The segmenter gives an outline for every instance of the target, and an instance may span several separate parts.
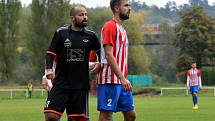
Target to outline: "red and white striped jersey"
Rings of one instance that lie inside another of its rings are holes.
[[[103,84],[107,83],[112,84],[121,84],[120,80],[118,78],[111,69],[105,57],[105,55],[103,45],[109,44],[113,46],[113,55],[115,58],[117,62],[119,68],[125,77],[126,78],[128,74],[128,40],[127,35],[125,30],[122,26],[118,24],[116,20],[113,19],[105,23],[102,29],[101,34],[101,69],[99,73],[98,80],[97,84]]]
[[[188,80],[189,82],[189,86],[193,86],[200,85],[199,82],[201,78],[201,73],[199,69],[195,68],[194,69],[192,68],[190,69],[189,69],[187,73],[187,78],[190,80]]]

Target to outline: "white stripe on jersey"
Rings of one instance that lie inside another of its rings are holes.
[[[199,85],[198,71],[197,69],[191,69],[188,71],[189,75],[189,86],[192,86]]]
[[[116,25],[116,41],[114,48],[114,52],[113,54],[116,60],[119,67],[119,68],[122,72],[125,77],[127,76],[127,61],[128,53],[127,55],[128,49],[128,40],[126,32],[122,26],[115,23]],[[100,72],[98,80],[98,84],[110,83],[117,84],[121,84],[121,83],[115,74],[111,70],[110,66],[107,64],[107,60],[106,60],[103,46],[102,44],[101,53],[101,62],[103,66],[104,66]],[[102,35],[101,33],[101,41],[103,41]],[[101,76],[103,77],[100,77]]]

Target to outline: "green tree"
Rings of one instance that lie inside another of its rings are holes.
[[[175,65],[175,60],[177,53],[177,51],[173,45],[172,47],[172,43],[173,41],[175,36],[174,33],[174,27],[169,25],[167,22],[164,22],[159,25],[159,29],[160,33],[157,35],[150,35],[155,37],[150,41],[154,41],[159,40],[159,42],[162,44],[151,47],[148,47],[149,51],[151,51],[150,56],[152,60],[152,64],[151,64],[150,68],[153,74],[158,75],[156,76],[162,77],[162,80],[159,81],[164,82],[175,82],[177,81],[176,77],[175,66],[172,65]]]
[[[129,47],[129,53],[128,57],[129,67],[129,74],[145,74],[149,72],[150,59],[149,58],[145,50],[144,46],[138,44],[143,40],[143,35],[140,30],[140,28],[143,23],[145,13],[138,11],[139,12],[134,12],[131,16],[129,20],[125,23],[125,28],[127,32],[130,46]]]
[[[17,60],[16,57],[17,53],[17,49],[18,37],[19,37],[18,32],[18,27],[19,29],[18,22],[20,13],[21,3],[20,4],[19,0],[1,0],[0,3],[0,63],[0,82],[6,82],[13,81],[15,77],[15,72]]]
[[[186,11],[180,13],[179,15],[181,16],[182,20],[176,26],[176,30],[175,28],[176,34],[176,38],[174,42],[175,46],[180,49],[179,55],[177,57],[177,67],[179,71],[183,71],[185,69],[190,67],[184,67],[191,64],[190,60],[191,61],[196,61],[198,66],[201,67],[203,66],[214,65],[215,59],[215,30],[215,20],[211,17],[206,14],[201,7],[195,6],[197,7],[192,7]],[[189,56],[190,56],[189,62],[185,62],[184,59]]]
[[[114,15],[112,15],[112,11],[108,8],[104,7],[102,8],[94,8],[88,9],[89,24],[89,28],[93,30],[94,31],[99,34],[99,38],[100,36],[101,29],[104,23],[105,22],[110,19],[112,19],[110,18]]]
[[[29,53],[29,57],[32,65],[34,75],[34,79],[40,79],[44,70],[44,66],[45,54],[50,42],[54,32],[57,28],[64,25],[68,23],[69,13],[69,6],[70,8],[69,0],[33,0],[31,8],[32,14],[28,22],[29,30],[27,33],[28,35],[27,41],[26,39],[27,44],[27,48]]]

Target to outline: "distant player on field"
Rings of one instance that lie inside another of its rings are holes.
[[[190,91],[192,95],[193,101],[194,106],[192,108],[194,109],[198,109],[198,94],[197,96],[200,87],[201,88],[202,88],[201,75],[201,74],[200,70],[196,68],[196,63],[194,62],[193,64],[192,62],[191,69],[188,70],[187,75],[187,86]]]

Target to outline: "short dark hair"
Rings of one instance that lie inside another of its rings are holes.
[[[121,0],[110,0],[110,7],[112,11],[113,13],[114,11],[114,7],[119,5]]]
[[[70,10],[70,16],[74,16],[75,15],[75,11],[76,7],[81,7],[86,8],[84,5],[80,4],[76,4],[75,6],[74,4]]]

